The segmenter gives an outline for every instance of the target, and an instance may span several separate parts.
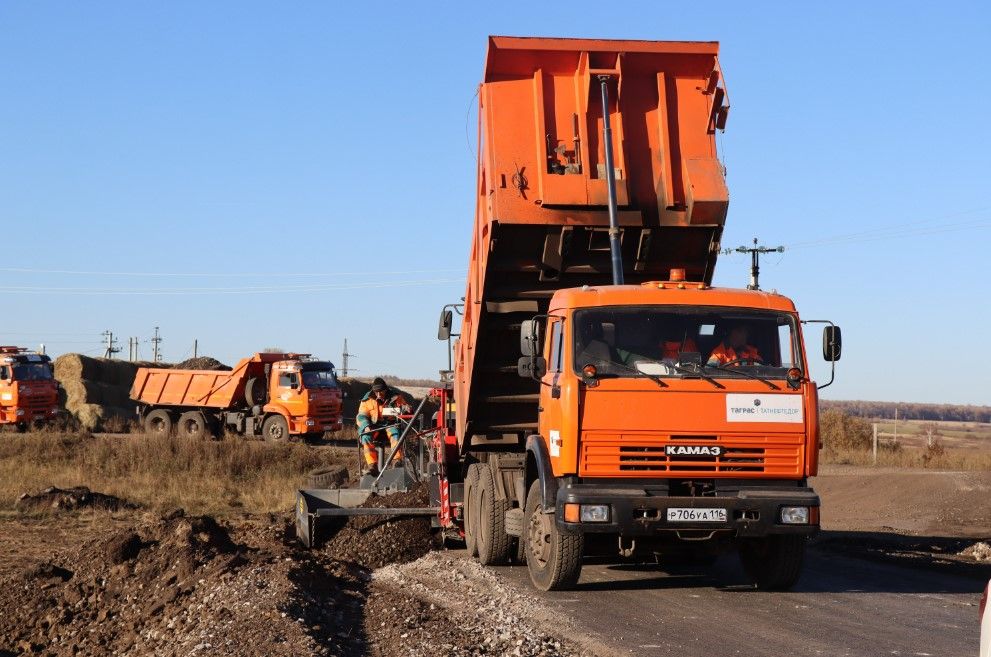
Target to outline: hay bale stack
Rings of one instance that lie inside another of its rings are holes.
[[[130,390],[138,367],[169,367],[160,363],[124,361],[90,357],[79,354],[64,354],[54,360],[54,375],[62,387],[61,402],[69,413],[76,418],[82,428],[91,431],[102,431],[112,427],[124,426],[135,418],[136,405],[130,398]]]

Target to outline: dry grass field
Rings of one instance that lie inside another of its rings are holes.
[[[876,422],[879,438],[877,465],[881,467],[922,468],[942,470],[981,471],[991,471],[991,424],[971,422],[904,420],[896,423],[891,420],[864,420],[868,427]],[[821,459],[822,463],[849,465],[870,465],[874,463],[872,450],[849,447],[827,448],[822,451]]]
[[[10,510],[21,493],[57,486],[61,488],[81,486],[119,497],[153,510],[184,509],[188,512],[226,516],[250,513],[283,513],[292,506],[294,491],[304,483],[307,471],[332,463],[353,464],[355,450],[341,447],[319,447],[291,443],[273,444],[233,437],[210,441],[155,437],[133,434],[94,436],[88,433],[66,434],[40,432],[5,436],[0,442],[0,512]]]

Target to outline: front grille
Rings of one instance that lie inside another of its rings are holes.
[[[579,474],[586,476],[643,476],[671,474],[679,476],[690,474],[708,475],[719,474],[729,475],[743,473],[750,475],[800,475],[802,470],[803,445],[802,435],[779,438],[757,437],[735,437],[701,442],[697,444],[719,445],[724,451],[718,456],[684,455],[665,455],[665,444],[686,444],[684,440],[666,437],[653,441],[628,439],[586,437],[581,444]]]

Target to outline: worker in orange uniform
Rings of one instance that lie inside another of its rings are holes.
[[[382,378],[376,377],[373,382],[370,391],[363,396],[359,405],[356,421],[359,431],[359,441],[361,445],[366,465],[372,474],[378,474],[378,456],[375,442],[377,438],[381,440],[383,431],[388,437],[390,446],[394,448],[398,442],[400,435],[397,418],[384,416],[383,409],[391,405],[397,406],[405,404],[401,399],[397,400],[398,393],[389,387]],[[401,463],[402,455],[401,450],[396,452],[393,461],[394,466]]]
[[[669,359],[677,361],[681,352],[698,352],[698,348],[694,340],[688,336],[688,326],[675,325],[669,328],[660,342],[661,359]]]
[[[752,345],[748,344],[749,330],[746,325],[740,324],[732,328],[728,336],[714,349],[708,359],[707,365],[725,365],[731,363],[735,366],[739,366],[743,361],[750,361],[763,362],[758,349]]]

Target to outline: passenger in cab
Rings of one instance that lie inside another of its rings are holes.
[[[662,334],[659,346],[661,353],[661,359],[669,359],[677,361],[680,353],[689,352],[698,352],[698,348],[694,339],[689,336],[689,325],[680,323],[672,323],[666,327]]]
[[[727,337],[719,344],[713,350],[706,364],[712,366],[725,365],[731,363],[736,367],[743,361],[756,361],[760,362],[763,360],[757,348],[748,343],[750,335],[749,328],[743,324],[738,324],[731,329]]]

